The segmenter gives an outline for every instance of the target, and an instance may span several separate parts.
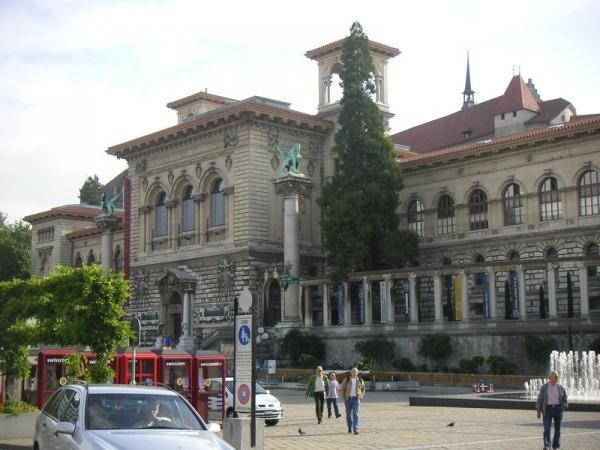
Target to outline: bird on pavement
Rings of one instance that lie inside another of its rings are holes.
[[[447,423],[447,427],[454,427],[455,423],[454,421],[452,423],[451,421],[448,425]]]
[[[303,435],[304,435],[307,433],[305,432],[300,428],[298,430],[298,434]]]

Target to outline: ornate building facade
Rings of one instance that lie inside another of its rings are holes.
[[[318,64],[318,112],[314,116],[291,109],[289,104],[256,96],[240,101],[202,91],[166,105],[177,113],[177,125],[109,148],[108,153],[128,161],[124,208],[113,231],[111,259],[114,270],[123,270],[130,279],[131,297],[126,311],[141,318],[143,342],[151,346],[169,337],[185,349],[210,348],[231,353],[233,336],[232,299],[247,285],[255,297],[261,323],[275,339],[292,326],[301,326],[327,339],[329,361],[354,362],[354,342],[380,333],[395,340],[404,355],[416,358],[419,338],[427,333],[442,332],[455,336],[463,355],[478,353],[522,357],[514,344],[526,333],[565,335],[569,329],[584,343],[600,324],[600,284],[598,276],[600,233],[600,187],[598,159],[600,116],[577,116],[573,105],[562,99],[542,101],[532,83],[515,76],[502,96],[476,104],[468,71],[462,108],[455,114],[391,135],[405,184],[397,206],[403,225],[421,237],[419,266],[382,272],[352,274],[346,283],[332,284],[327,278],[319,221],[320,213],[316,200],[324,182],[334,171],[332,148],[340,104],[332,95],[332,80],[340,73],[341,40],[305,53]],[[52,267],[43,261],[75,265],[102,260],[101,231],[93,220],[99,209],[73,205],[26,217],[33,226],[33,273],[44,274]],[[300,143],[303,158],[299,168],[308,181],[296,200],[301,267],[299,307],[287,302],[283,282],[284,213],[285,185],[275,182],[282,162],[277,148],[288,148]],[[391,46],[370,42],[377,92],[374,99],[386,122],[392,116],[387,99],[387,63],[400,52]]]

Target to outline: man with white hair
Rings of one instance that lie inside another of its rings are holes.
[[[564,409],[568,406],[568,399],[564,387],[557,383],[559,377],[557,371],[551,371],[549,375],[549,382],[544,384],[539,391],[538,398],[536,403],[537,415],[538,419],[543,416],[544,434],[543,432],[544,450],[556,449],[560,449],[560,431],[563,414]],[[554,421],[554,435],[552,441],[550,438],[552,422]]]

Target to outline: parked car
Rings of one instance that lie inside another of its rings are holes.
[[[115,450],[132,450],[202,448],[229,450],[234,448],[213,433],[220,431],[220,425],[213,423],[206,424],[195,410],[181,395],[167,388],[149,386],[73,384],[60,387],[46,403],[36,422],[34,434],[34,450],[58,449]]]
[[[275,426],[283,416],[283,409],[279,400],[271,394],[269,390],[264,389],[260,384],[256,383],[256,417],[265,419],[265,424],[268,426]],[[226,413],[227,417],[232,417],[234,412],[233,397],[232,393],[234,390],[232,377],[226,377]],[[218,391],[221,380],[216,378],[211,380],[212,383],[218,383],[211,388]]]

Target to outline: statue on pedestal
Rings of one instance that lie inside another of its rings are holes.
[[[300,152],[301,147],[299,143],[294,143],[290,149],[281,148],[278,146],[276,146],[276,150],[282,158],[283,163],[282,167],[278,173],[278,176],[283,176],[289,174],[298,175],[302,175],[299,169],[302,160],[302,156]]]
[[[118,199],[123,193],[123,191],[117,193],[115,189],[115,193],[112,198],[108,199],[105,192],[102,192],[101,201],[102,209],[105,214],[110,215],[114,215],[115,204]]]

